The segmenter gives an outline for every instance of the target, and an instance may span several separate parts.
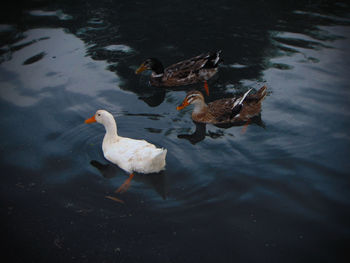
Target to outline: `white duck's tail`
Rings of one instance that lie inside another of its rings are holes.
[[[165,169],[166,161],[166,159],[167,149],[160,149],[158,148],[159,151],[153,156],[152,161],[152,168],[153,172],[158,172]]]

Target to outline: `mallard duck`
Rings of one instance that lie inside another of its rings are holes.
[[[248,95],[251,91],[251,89],[246,92],[241,96],[216,100],[208,104],[206,104],[202,93],[198,91],[192,91],[188,92],[181,105],[176,108],[180,110],[191,104],[194,104],[194,109],[192,113],[192,119],[196,122],[202,123],[221,124],[246,122],[261,112],[261,103],[267,93],[267,87],[263,86],[254,95]]]
[[[105,126],[106,133],[103,140],[102,147],[104,157],[109,161],[117,165],[122,169],[130,174],[128,179],[124,182],[122,186],[118,188],[116,192],[123,192],[127,190],[133,177],[135,172],[146,174],[159,172],[165,168],[166,161],[165,161],[167,150],[162,148],[156,148],[156,146],[144,140],[137,140],[119,136],[117,133],[117,127],[116,122],[112,114],[104,110],[98,110],[95,115],[85,121],[85,123],[89,123],[98,122]]]
[[[179,86],[191,84],[199,82],[204,82],[204,88],[208,96],[209,94],[209,90],[207,80],[216,74],[219,61],[220,61],[220,55],[221,51],[216,51],[218,52],[212,53],[213,52],[204,53],[195,57],[182,61],[172,65],[164,69],[163,65],[158,59],[154,58],[150,58],[144,61],[140,66],[134,73],[138,74],[146,70],[151,70],[152,74],[150,80],[151,85],[156,87],[163,86],[169,87],[174,86]]]

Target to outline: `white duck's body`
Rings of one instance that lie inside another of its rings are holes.
[[[159,172],[165,168],[166,163],[165,158],[166,158],[167,150],[162,148],[158,148],[154,145],[144,140],[137,140],[119,136],[117,133],[117,126],[114,117],[108,112],[104,110],[98,110],[94,116],[88,120],[86,120],[87,123],[96,121],[104,125],[106,132],[103,140],[102,147],[104,157],[109,161],[119,166],[120,168],[129,173],[137,172],[146,174]]]
[[[135,172],[144,173],[146,174],[159,172],[164,169],[165,165],[165,159],[167,150],[158,148],[154,145],[144,140],[137,140],[118,136],[111,140],[112,139],[106,134],[103,141],[102,147],[105,158],[111,162],[114,163],[124,170],[130,173]]]

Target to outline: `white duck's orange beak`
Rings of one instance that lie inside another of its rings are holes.
[[[87,124],[96,122],[95,115],[90,118],[85,120],[86,125]]]
[[[138,74],[148,69],[144,64],[141,64],[139,68],[134,72],[137,74]]]
[[[189,105],[190,105],[187,99],[185,98],[181,105],[176,108],[177,110],[181,110]]]

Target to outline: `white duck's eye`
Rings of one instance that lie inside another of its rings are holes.
[[[96,115],[101,116],[101,114],[99,113]]]

